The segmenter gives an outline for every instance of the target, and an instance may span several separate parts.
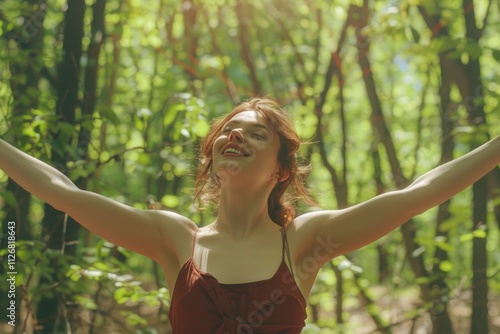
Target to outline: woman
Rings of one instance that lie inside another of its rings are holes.
[[[309,199],[302,183],[305,170],[297,164],[295,154],[300,144],[288,116],[273,99],[255,98],[241,104],[215,125],[203,144],[200,171],[196,184],[196,197],[202,199],[216,198],[218,205],[218,216],[212,224],[199,228],[190,219],[171,212],[139,210],[116,202],[97,194],[78,189],[68,178],[53,168],[0,141],[0,168],[29,192],[69,215],[94,233],[116,244],[149,257],[158,262],[163,269],[172,297],[170,316],[173,332],[177,334],[208,333],[299,333],[304,326],[306,301],[320,267],[333,258],[368,244],[391,231],[412,217],[448,199],[477,180],[500,163],[500,136],[460,158],[436,168],[419,178],[405,189],[389,192],[347,209],[312,212],[296,217],[292,206],[286,202],[284,192],[290,186],[301,198]]]

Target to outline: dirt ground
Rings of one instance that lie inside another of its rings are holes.
[[[394,325],[391,328],[392,334],[428,334],[432,332],[432,325],[431,318],[428,312],[422,312],[416,317],[409,316],[421,303],[416,293],[411,294],[407,293],[392,293],[385,287],[380,287],[372,290],[376,298],[377,304],[385,320]],[[470,291],[464,291],[450,301],[448,305],[448,310],[453,326],[454,334],[470,334],[470,318],[472,313],[471,302],[472,296]],[[364,334],[379,333],[376,329],[374,323],[365,310],[360,309],[356,310],[352,310],[349,321],[352,326],[352,334]],[[495,295],[491,294],[489,300],[489,333],[483,334],[500,334],[500,295]]]

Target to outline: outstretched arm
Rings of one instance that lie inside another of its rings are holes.
[[[330,258],[337,256],[369,244],[393,230],[411,218],[445,201],[475,182],[490,171],[500,163],[500,137],[497,137],[478,148],[459,158],[438,167],[421,176],[405,189],[385,193],[360,204],[342,210],[320,211],[309,213],[297,218],[296,224],[307,231],[309,235],[320,236],[329,236],[336,246],[335,252],[331,254]]]
[[[56,209],[67,213],[78,222],[101,237],[123,247],[157,260],[169,253],[174,256],[183,242],[190,242],[190,236],[196,225],[188,219],[172,212],[139,210],[114,201],[98,194],[82,190],[76,187],[72,181],[59,171],[0,140],[0,168],[12,179],[22,187],[37,197],[51,205]]]

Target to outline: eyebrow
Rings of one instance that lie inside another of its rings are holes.
[[[270,129],[266,126],[260,123],[252,122],[250,125],[250,127],[259,128],[261,128],[265,130],[270,134],[272,133]],[[241,124],[241,122],[239,121],[233,120],[235,121],[230,121],[225,124],[224,127],[231,125]]]

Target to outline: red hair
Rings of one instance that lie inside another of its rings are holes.
[[[309,171],[309,167],[299,165],[297,158],[297,152],[301,143],[295,130],[290,116],[274,99],[266,98],[253,98],[236,106],[230,113],[214,122],[211,130],[202,143],[199,162],[198,175],[195,181],[195,192],[194,201],[198,200],[203,204],[213,201],[217,202],[221,186],[220,179],[211,170],[213,161],[212,148],[222,129],[231,118],[241,112],[251,110],[256,111],[264,117],[272,129],[280,138],[280,148],[278,153],[279,175],[278,182],[271,192],[268,199],[268,212],[271,219],[280,226],[287,226],[295,217],[295,209],[293,204],[297,199],[301,198],[311,205],[315,205],[304,184],[305,178]]]

